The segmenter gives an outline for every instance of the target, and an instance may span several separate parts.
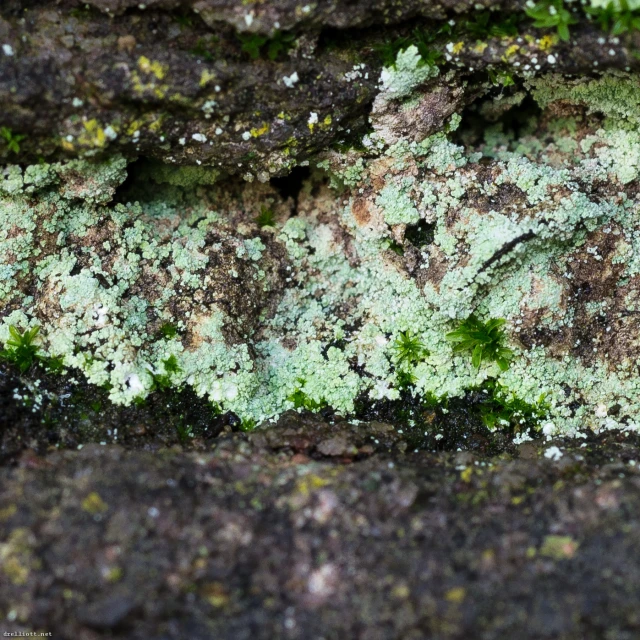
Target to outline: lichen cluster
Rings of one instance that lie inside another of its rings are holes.
[[[420,141],[403,137],[388,120],[364,138],[361,150],[326,152],[298,196],[296,209],[268,185],[216,186],[208,173],[168,176],[165,169],[148,168],[144,179],[170,184],[141,191],[139,203],[116,202],[113,195],[128,173],[122,158],[94,165],[83,162],[5,168],[0,188],[0,342],[7,343],[12,326],[24,331],[38,326],[41,352],[109,390],[113,403],[130,403],[164,387],[189,385],[221,409],[234,412],[251,425],[293,408],[319,409],[325,406],[350,414],[359,398],[371,403],[409,393],[430,398],[460,397],[485,384],[537,414],[546,433],[578,434],[586,429],[636,428],[640,414],[640,380],[637,373],[640,281],[639,241],[640,106],[635,78],[606,74],[598,79],[569,81],[552,76],[531,80],[527,86],[539,106],[516,133],[499,124],[485,129],[481,139],[469,133],[454,113],[441,131]],[[381,99],[410,103],[414,89],[438,73],[408,49],[383,73]],[[505,341],[491,347],[502,356],[484,359],[457,347],[450,337],[472,317],[478,328],[492,319],[504,319]]]

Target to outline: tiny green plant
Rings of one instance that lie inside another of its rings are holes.
[[[80,19],[89,17],[91,15],[91,11],[87,4],[85,7],[78,7],[71,10],[69,15],[75,18]]]
[[[275,226],[275,213],[269,208],[265,206],[262,206],[259,215],[256,217],[255,222],[259,228],[267,227],[271,227]]]
[[[417,380],[416,376],[410,371],[404,369],[400,369],[396,374],[396,384],[398,389],[403,390],[407,389],[415,384]]]
[[[504,319],[491,319],[484,323],[473,315],[462,321],[457,329],[446,334],[446,339],[454,344],[453,349],[454,353],[471,352],[473,366],[477,368],[485,361],[496,362],[501,371],[506,371],[513,356],[512,350],[504,346],[505,333],[502,327],[507,323]]]
[[[488,72],[489,80],[493,86],[500,86],[504,88],[515,85],[515,81],[511,73],[504,71],[498,71],[494,69],[489,69]]]
[[[177,15],[175,19],[178,25],[183,28],[191,27],[193,22],[191,16],[185,13],[186,14]]]
[[[26,135],[22,134],[17,134],[13,133],[11,129],[5,126],[0,127],[0,136],[4,139],[7,148],[10,152],[18,154],[20,150],[20,142],[26,138]]]
[[[26,373],[36,361],[39,347],[34,343],[39,333],[39,327],[34,327],[21,333],[18,330],[15,326],[9,326],[10,337],[6,343],[5,348],[0,351],[0,359],[15,365],[22,374]]]
[[[408,329],[397,336],[392,346],[395,361],[399,366],[403,366],[415,364],[429,355],[428,351],[420,338]]]
[[[270,37],[259,34],[236,34],[241,43],[241,48],[243,52],[248,54],[254,60],[260,58],[264,53],[269,60],[275,61],[282,54],[286,53],[294,45],[296,38],[294,34],[277,31]]]
[[[160,333],[164,338],[168,339],[172,339],[178,335],[178,331],[177,327],[173,324],[168,322],[163,324],[160,328]]]
[[[42,363],[47,373],[61,374],[64,369],[64,356],[53,356],[49,358],[45,358],[39,357],[38,358]]]
[[[398,53],[408,48],[411,44],[410,38],[406,37],[401,37],[394,40],[387,39],[381,43],[374,46],[373,48],[384,67],[391,67],[395,64]]]
[[[252,431],[256,428],[257,424],[255,419],[251,418],[246,419],[242,420],[239,426],[240,430],[244,432],[248,432]]]
[[[395,65],[398,53],[402,52],[412,45],[416,46],[421,57],[420,66],[429,65],[433,66],[439,63],[443,57],[443,53],[435,49],[432,46],[439,36],[450,35],[452,32],[452,27],[447,23],[438,29],[429,30],[421,28],[415,28],[410,36],[405,36],[399,37],[394,40],[387,39],[382,43],[374,48],[384,66],[390,67]]]
[[[437,65],[442,60],[443,56],[442,52],[432,48],[433,43],[439,33],[434,34],[434,33],[416,29],[413,34],[413,43],[416,47],[421,57],[420,65],[422,66],[426,65],[433,66]]]
[[[481,11],[471,14],[472,17],[460,23],[459,28],[462,31],[479,40],[489,37],[514,37],[518,35],[518,26],[522,19],[522,17],[516,13],[509,14],[505,18],[502,12]]]
[[[578,21],[567,8],[565,8],[563,0],[541,0],[531,7],[526,7],[526,14],[534,20],[533,26],[540,28],[556,28],[559,38],[564,41],[569,41],[569,26],[576,23]]]
[[[196,42],[195,46],[190,50],[190,53],[195,56],[206,62],[212,62],[215,58],[211,51],[209,49],[209,43],[203,38],[199,38]]]
[[[640,30],[640,11],[637,9],[631,9],[627,0],[618,0],[618,2],[609,2],[606,7],[584,7],[585,12],[592,17],[601,28],[615,36],[620,35],[627,32]]]
[[[400,256],[404,256],[404,247],[400,244],[395,241],[391,240],[388,245],[388,249]]]
[[[193,437],[193,433],[190,426],[184,422],[183,416],[180,416],[179,420],[175,426],[176,434],[180,443],[184,445],[190,441]]]
[[[548,414],[550,406],[546,400],[546,394],[541,394],[535,403],[528,403],[494,381],[488,380],[483,386],[482,390],[486,395],[486,400],[480,404],[480,417],[487,428],[492,431],[499,429],[509,430],[519,433],[531,428],[536,428]]]
[[[162,361],[164,373],[154,373],[153,376],[154,386],[159,389],[169,389],[172,385],[172,377],[182,371],[174,354]]]
[[[327,405],[322,401],[317,401],[309,397],[302,389],[305,383],[303,379],[298,380],[299,385],[293,393],[289,395],[288,400],[293,403],[295,408],[298,409],[303,408],[310,411],[317,411]]]

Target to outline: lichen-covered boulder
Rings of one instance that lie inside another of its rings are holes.
[[[516,132],[499,124],[476,132],[454,113],[439,132],[418,141],[376,120],[360,151],[327,153],[295,199],[285,200],[269,185],[208,186],[209,174],[203,169],[168,173],[151,164],[138,173],[138,181],[155,180],[165,186],[116,191],[115,201],[135,194],[137,203],[109,202],[125,171],[123,159],[96,166],[77,163],[6,169],[3,185],[3,273],[0,338],[9,339],[9,327],[41,327],[41,348],[100,385],[108,385],[113,402],[129,403],[165,386],[192,386],[196,392],[251,424],[296,407],[353,412],[357,402],[389,401],[408,393],[442,402],[479,388],[550,433],[614,427],[635,428],[640,400],[635,365],[638,350],[636,240],[638,220],[637,191],[640,151],[636,81],[632,76],[609,76],[561,83],[556,75],[531,80],[527,88],[540,107],[530,111],[527,127]],[[383,79],[396,98],[408,96],[428,78],[424,69],[409,65],[413,78],[399,65]],[[473,330],[485,336],[473,343],[464,332]]]
[[[156,201],[154,206],[134,203],[103,205],[113,194],[113,186],[124,180],[126,162],[117,158],[104,165],[91,166],[81,162],[59,165],[36,165],[22,172],[19,167],[8,167],[0,187],[3,193],[0,211],[3,247],[2,313],[5,318],[3,338],[8,339],[8,326],[42,325],[47,353],[63,356],[65,364],[79,368],[96,384],[109,386],[114,402],[129,402],[154,388],[188,380],[197,386],[204,384],[212,401],[237,396],[239,386],[251,386],[251,339],[273,310],[273,298],[285,283],[287,259],[282,248],[274,244],[273,234],[259,229],[247,211],[256,206],[251,199],[265,206],[274,198],[269,186],[256,186],[251,194],[217,193],[215,205],[196,190],[191,201]],[[235,383],[214,381],[221,373],[242,369]],[[203,377],[214,376],[205,383]]]

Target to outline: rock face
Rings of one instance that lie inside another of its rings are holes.
[[[317,420],[287,419],[267,430],[221,439],[213,452],[191,455],[167,451],[162,455],[96,446],[41,458],[26,454],[15,469],[0,469],[0,606],[7,631],[51,631],[64,638],[249,638],[494,638],[498,637],[587,639],[635,637],[639,631],[637,611],[639,528],[632,514],[639,510],[636,437],[522,445],[519,457],[488,460],[468,454],[402,454],[385,435],[384,425],[330,427]],[[344,439],[342,447],[327,446],[327,437]]]
[[[446,59],[448,75],[440,80],[426,104],[447,102],[440,109],[451,113],[487,89],[485,76],[522,78],[554,70],[580,74],[609,69],[637,69],[638,34],[629,34],[601,44],[602,32],[581,18],[568,43],[532,28],[529,20],[514,30],[518,37],[506,36],[499,19],[524,16],[521,3],[396,1],[295,3],[278,1],[254,3],[165,0],[161,2],[98,0],[89,2],[57,1],[3,4],[0,13],[0,105],[5,132],[0,157],[9,162],[113,155],[153,157],[169,164],[193,165],[198,162],[225,173],[267,180],[273,175],[282,175],[328,145],[367,132],[366,116],[376,96],[380,71],[398,41],[411,36],[417,18],[443,21],[424,23],[429,48]],[[439,120],[416,130],[426,135],[436,130]],[[484,3],[495,12],[478,12]]]
[[[496,639],[630,640],[639,636],[638,428],[640,424],[640,91],[636,0],[607,7],[549,0],[538,3],[399,0],[295,2],[215,0],[9,0],[0,7],[0,613],[6,632],[49,632],[63,638],[177,638]]]
[[[454,112],[464,89],[435,101],[422,97],[422,88],[436,84],[440,71],[410,45],[384,73],[371,117],[372,129],[359,148],[324,153],[293,194],[283,194],[275,184],[216,182],[217,173],[206,167],[173,169],[148,163],[129,167],[121,156],[93,164],[87,160],[6,168],[0,189],[3,193],[2,284],[0,339],[9,340],[11,328],[40,328],[38,349],[107,389],[112,403],[131,404],[162,388],[191,388],[219,410],[235,412],[247,427],[293,408],[329,408],[344,414],[413,395],[438,404],[482,389],[492,398],[483,418],[489,427],[510,426],[526,437],[529,427],[564,434],[609,428],[636,429],[640,403],[635,365],[638,347],[637,302],[638,173],[640,153],[638,83],[633,74],[605,74],[596,79],[565,80],[556,74],[530,78],[511,99],[500,94],[475,103],[462,116]],[[525,104],[525,90],[531,100],[524,128],[512,128],[508,120],[487,126],[486,118],[512,104]],[[422,139],[417,127],[409,134],[403,114],[423,113],[424,130],[443,129]],[[480,337],[457,350],[449,334],[473,326]],[[490,319],[500,319],[491,335]]]

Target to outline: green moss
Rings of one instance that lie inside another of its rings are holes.
[[[172,323],[166,322],[160,328],[160,334],[166,338],[166,339],[170,339],[175,338],[178,334],[178,330],[176,326]]]
[[[555,28],[561,40],[565,41],[569,41],[569,26],[577,23],[577,19],[565,5],[564,0],[541,0],[533,6],[525,9],[527,15],[534,20],[534,26],[541,28]]]
[[[409,330],[399,333],[393,344],[394,358],[395,362],[401,367],[407,365],[415,364],[430,354],[418,336],[415,335]]]
[[[511,391],[492,380],[488,380],[482,386],[478,393],[486,395],[486,399],[480,402],[478,409],[483,423],[492,431],[499,429],[521,434],[528,434],[537,430],[543,421],[548,420],[550,406],[545,399],[545,393],[541,394],[535,403],[529,403],[518,397]]]
[[[446,339],[454,344],[454,353],[467,352],[471,354],[473,366],[479,368],[484,361],[491,362],[496,362],[502,371],[506,371],[513,356],[512,350],[504,346],[506,336],[502,328],[506,322],[504,319],[491,319],[484,323],[473,315],[461,322],[456,330],[447,333]]]
[[[617,36],[627,32],[640,30],[640,7],[636,6],[632,7],[627,0],[618,0],[615,2],[611,1],[605,6],[587,6],[583,9],[602,29],[610,33],[614,36]]]
[[[296,41],[295,34],[284,32],[277,30],[270,36],[253,33],[239,33],[235,35],[241,43],[241,50],[254,60],[264,56],[270,60],[274,61],[287,52],[293,47]]]
[[[275,213],[269,208],[263,205],[260,210],[259,214],[255,220],[256,223],[259,228],[268,227],[273,227],[275,222]]]
[[[306,381],[302,379],[298,381],[300,386],[286,399],[293,404],[295,409],[305,409],[311,411],[316,411],[327,405],[323,400],[317,401],[307,395],[303,390]]]
[[[499,11],[484,11],[480,10],[474,12],[469,16],[459,22],[456,26],[456,33],[460,32],[468,35],[477,40],[482,40],[495,37],[500,38],[516,37],[519,33],[519,26],[524,18],[521,14],[517,13],[506,14]]]
[[[12,325],[9,328],[10,337],[6,342],[4,349],[0,353],[0,359],[1,359],[17,367],[21,373],[26,373],[36,362],[39,348],[35,341],[39,333],[39,328],[37,326],[20,333],[16,327]]]
[[[7,150],[12,153],[16,154],[20,152],[20,142],[26,138],[26,135],[22,134],[18,134],[14,133],[11,129],[3,125],[0,129],[0,137],[4,140]]]
[[[413,30],[410,35],[392,40],[388,39],[376,46],[375,50],[386,67],[398,68],[398,64],[404,64],[399,61],[399,56],[411,47],[415,48],[420,57],[419,66],[433,67],[442,60],[443,54],[433,46],[437,39],[451,34],[452,30],[450,23],[446,23],[438,28],[425,29],[418,27]]]
[[[161,366],[158,371],[152,374],[153,380],[153,385],[154,389],[168,389],[174,386],[173,383],[176,376],[182,372],[175,354],[172,354],[161,362]]]

